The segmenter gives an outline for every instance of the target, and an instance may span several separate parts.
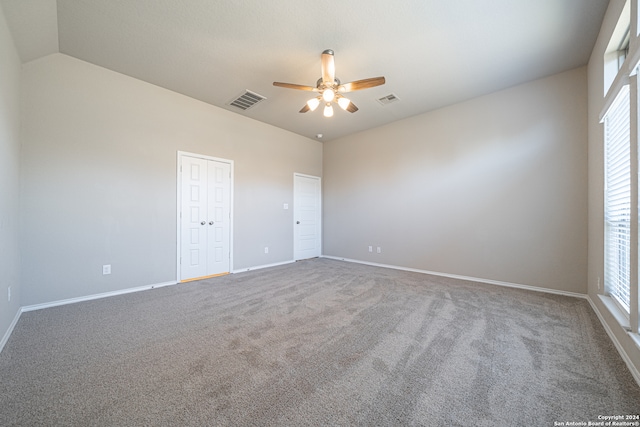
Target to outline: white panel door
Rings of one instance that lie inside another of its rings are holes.
[[[229,246],[230,238],[230,164],[213,161],[208,161],[208,198],[207,241],[208,245],[207,249],[208,257],[207,275],[214,275],[229,272],[230,250]]]
[[[321,256],[321,183],[320,178],[297,174],[294,177],[294,259],[299,260]]]
[[[230,217],[231,199],[231,164],[207,159],[182,155],[181,160],[181,201],[180,224],[180,280],[185,281],[230,272],[230,235],[231,221]]]
[[[181,279],[183,280],[207,275],[207,199],[208,165],[206,160],[189,157],[183,157],[181,167],[181,193],[182,197],[181,219]]]

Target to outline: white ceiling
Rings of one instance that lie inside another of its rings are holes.
[[[598,33],[609,0],[407,0],[395,2],[387,0],[80,0],[0,0],[23,63],[51,53],[60,52],[311,138],[322,132],[326,141],[586,64]],[[333,118],[323,118],[321,109],[303,114],[298,113],[311,93],[272,86],[273,80],[313,86],[320,75],[320,54],[325,49],[335,50],[336,76],[343,82],[385,75],[387,84],[348,95],[361,110],[353,114],[337,109]],[[268,98],[245,113],[226,104],[248,89]],[[384,106],[375,100],[393,92],[401,101]]]

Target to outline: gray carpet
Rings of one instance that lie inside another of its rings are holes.
[[[0,357],[0,425],[217,426],[271,425],[276,426],[387,426],[410,425],[439,426],[553,426],[555,421],[596,421],[599,415],[640,414],[640,390],[586,300],[321,259],[316,259],[273,268],[87,302],[24,313]]]

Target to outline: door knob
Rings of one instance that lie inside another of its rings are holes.
[[[210,221],[209,224],[209,225],[213,225],[214,223],[214,221]]]
[[[207,222],[203,221],[202,220],[201,225],[205,225],[206,223]]]
[[[296,224],[300,224],[300,221],[297,221]]]

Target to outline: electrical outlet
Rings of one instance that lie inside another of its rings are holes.
[[[264,248],[264,253],[267,254],[269,253],[269,248],[267,247]]]
[[[11,300],[11,287],[8,287],[8,302],[12,301]]]
[[[377,248],[377,252],[379,255],[382,251],[381,247],[378,246]]]
[[[369,252],[373,252],[373,247],[372,246],[368,246],[368,250]]]
[[[111,274],[111,265],[103,265],[102,269],[103,275],[107,275]]]
[[[283,205],[283,209],[286,210],[290,209],[289,208],[289,207],[288,203],[284,203]]]

